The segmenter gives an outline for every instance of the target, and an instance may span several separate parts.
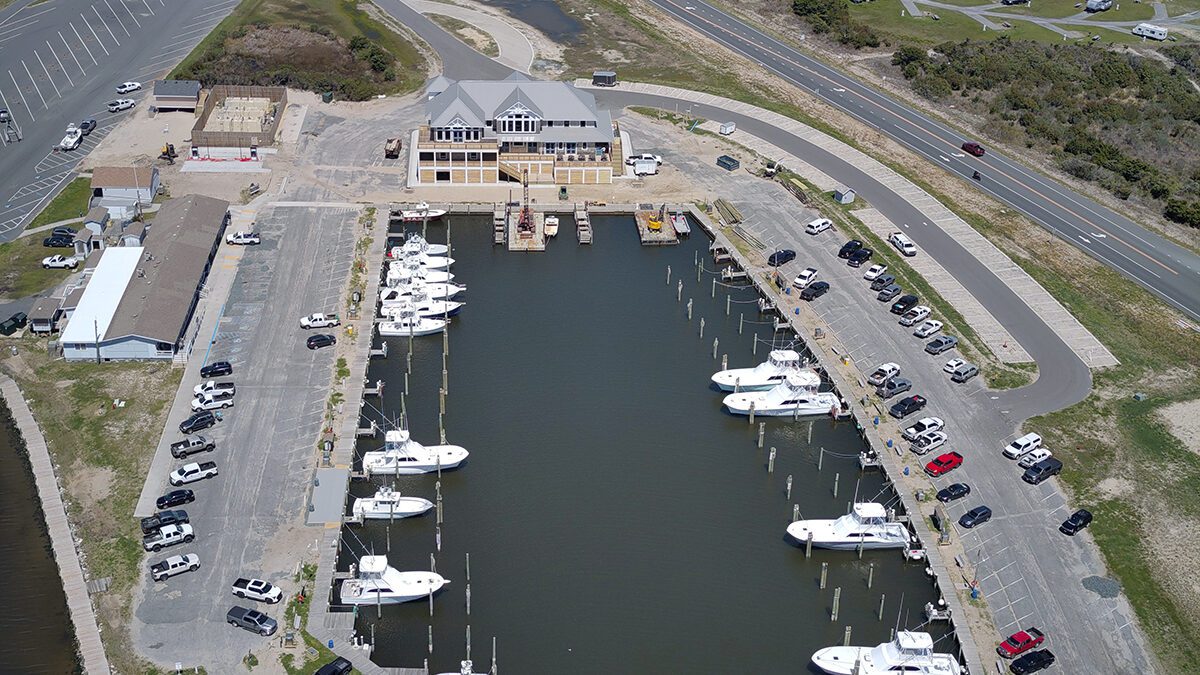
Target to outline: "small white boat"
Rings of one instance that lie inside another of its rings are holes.
[[[434,504],[429,500],[417,497],[406,497],[386,486],[379,488],[373,497],[364,497],[356,498],[352,507],[352,515],[364,519],[386,519],[414,517],[422,514],[433,508]]]
[[[840,400],[834,393],[816,391],[821,379],[811,371],[797,371],[788,374],[783,382],[767,391],[734,393],[725,397],[723,404],[733,414],[748,415],[753,403],[755,415],[770,416],[806,416],[838,414],[842,408]]]
[[[861,545],[864,550],[902,548],[908,544],[909,534],[904,525],[898,522],[889,522],[886,510],[881,503],[855,503],[851,512],[836,519],[799,520],[787,526],[787,534],[801,543],[807,542],[811,533],[813,547],[837,550],[855,550]]]
[[[60,150],[68,151],[78,148],[82,140],[82,130],[78,128],[72,123],[67,128],[64,136],[59,145]]]
[[[438,256],[446,256],[449,252],[449,246],[444,244],[436,244],[427,242],[420,234],[412,233],[406,236],[404,244],[398,247],[393,247],[391,254],[392,257],[400,257],[406,253],[423,253],[427,255]]]
[[[926,632],[899,631],[891,642],[881,644],[873,648],[849,646],[828,647],[817,651],[812,657],[813,664],[826,673],[833,675],[891,675],[902,672],[908,675],[962,675],[962,667],[956,658],[949,654],[934,653],[932,637]]]
[[[423,600],[450,582],[439,574],[427,571],[410,571],[402,572],[388,565],[386,556],[372,555],[364,555],[360,560],[355,578],[344,581],[340,591],[340,598],[343,603],[355,605],[396,604],[417,600]]]
[[[385,445],[383,450],[364,452],[363,461],[363,470],[369,475],[409,475],[429,473],[437,471],[439,467],[444,470],[457,467],[470,455],[463,447],[454,445],[432,446],[424,446],[411,439],[407,430],[390,430],[385,435]]]
[[[752,368],[729,369],[715,373],[710,380],[722,390],[744,392],[765,391],[783,382],[787,374],[801,370],[801,357],[795,350],[772,350],[765,361]]]
[[[447,327],[447,321],[440,319],[414,316],[410,310],[398,309],[398,315],[391,316],[392,320],[378,323],[378,332],[380,336],[389,337],[425,336],[440,333]]]
[[[421,202],[412,209],[405,209],[401,210],[401,219],[405,222],[416,222],[426,220],[434,220],[442,217],[448,212],[444,209],[431,209],[426,202]]]
[[[384,303],[395,303],[411,297],[415,294],[423,294],[431,300],[445,300],[450,299],[466,291],[465,285],[452,283],[428,283],[418,280],[410,284],[394,287],[385,287],[380,290],[380,300]]]
[[[385,281],[385,285],[390,288],[405,285],[410,285],[415,282],[438,283],[448,283],[454,279],[454,274],[446,271],[432,270],[421,268],[414,269],[408,268],[401,264],[394,264],[389,266]]]
[[[382,304],[379,313],[383,316],[400,319],[410,312],[409,307],[415,312],[416,316],[421,319],[437,319],[456,315],[466,303],[454,301],[421,299],[417,295],[406,299],[405,303],[386,302]]]
[[[690,234],[690,226],[686,216],[678,208],[670,214],[670,221],[676,233],[681,236]]]
[[[406,267],[412,269],[446,270],[455,262],[454,259],[444,256],[435,256],[423,253],[406,253],[398,260]]]
[[[554,237],[557,235],[559,227],[559,218],[555,215],[546,215],[544,219],[544,230],[546,237]]]
[[[485,673],[476,673],[473,669],[473,662],[470,660],[463,660],[460,665],[460,671],[453,673],[443,673],[438,675],[488,675]]]

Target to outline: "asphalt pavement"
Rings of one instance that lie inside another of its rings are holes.
[[[108,113],[106,103],[117,98],[132,98],[147,106],[153,79],[163,77],[238,4],[238,0],[57,0],[41,3],[22,0],[0,12],[0,107],[9,110],[24,140],[0,140],[0,243],[15,238],[30,219],[72,178],[79,163],[129,112]],[[55,152],[67,125],[91,118],[100,124],[75,151]],[[144,90],[125,95],[116,95],[115,86],[125,81],[143,82]]]
[[[975,169],[984,177],[976,186],[1019,211],[1068,242],[1156,294],[1166,302],[1194,318],[1200,318],[1200,256],[1034,170],[992,149],[979,159],[962,153],[963,134],[742,22],[737,18],[701,0],[650,0],[656,7],[733,51],[752,60],[806,92],[826,101],[969,182]]]

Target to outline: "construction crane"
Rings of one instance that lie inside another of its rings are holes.
[[[532,237],[535,229],[529,204],[528,169],[522,169],[522,181],[523,193],[522,204],[517,227],[518,236],[525,238]]]

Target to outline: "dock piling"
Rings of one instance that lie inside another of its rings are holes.
[[[886,596],[885,594],[881,594],[881,596],[878,611],[878,620],[883,621],[884,607]]]
[[[728,366],[728,354],[726,353],[727,354],[722,354],[722,363],[721,368],[722,370],[726,370]]]
[[[826,587],[828,567],[828,562],[821,562],[821,571],[819,587],[823,591]]]
[[[861,560],[863,552],[863,544],[861,540],[858,542],[857,549],[857,555],[859,560]]]
[[[719,343],[719,338],[714,338],[713,349],[713,358],[715,361],[717,354]]]
[[[799,519],[799,508],[798,504],[793,504],[792,514],[792,518],[791,522],[797,522]],[[810,552],[806,554],[807,558],[810,554]],[[810,535],[811,538],[811,532]]]
[[[699,324],[699,336],[702,340],[704,331],[705,323],[705,319],[701,316]]]
[[[667,266],[666,279],[666,285],[670,286],[671,272],[671,266],[669,265]]]
[[[752,354],[756,356],[757,350],[758,341],[757,337],[757,333],[755,333],[752,344]]]
[[[687,313],[689,322],[692,318],[693,302],[691,298],[689,298],[689,302],[687,304]]]
[[[441,543],[442,539],[441,534],[441,526],[435,526],[435,547],[436,551],[440,553],[441,549]]]
[[[823,446],[820,449],[818,464],[818,469],[819,473],[822,469],[824,449]]]
[[[433,627],[430,625],[428,628],[428,653],[431,654],[433,653]]]
[[[697,271],[697,282],[698,284],[701,280],[702,265],[698,262],[696,267]]]
[[[677,302],[681,302],[681,296],[683,287],[683,283],[680,279],[677,284]]]
[[[751,425],[754,423],[755,407],[755,402],[751,401],[749,409],[749,422]]]
[[[757,444],[760,449],[762,448],[764,443],[765,429],[765,423],[760,422],[758,432],[758,439]]]
[[[788,474],[786,481],[786,498],[790,501],[791,496],[793,481],[793,474]]]
[[[813,538],[813,534],[810,530],[806,542],[806,559],[811,558]],[[797,506],[797,512],[798,510],[798,504]]]
[[[868,571],[867,588],[871,589],[873,582],[874,562],[869,563]]]
[[[471,584],[467,583],[466,588],[466,614],[469,616],[471,612],[471,594],[470,585]]]
[[[850,625],[845,627],[844,635],[843,646],[847,648],[850,644],[852,628]]]
[[[831,617],[831,622],[837,621],[839,610],[841,590],[840,586],[834,589],[833,603]]]
[[[443,339],[443,344],[444,364],[445,362],[445,357],[449,355],[448,331],[442,331]]]
[[[771,447],[769,452],[768,461],[768,472],[773,474],[776,455],[776,447]]]
[[[836,498],[838,491],[838,484],[840,476],[840,473],[835,473],[835,478],[833,488],[833,497]]]
[[[711,297],[715,299],[715,296],[716,278],[714,277],[712,281],[711,292]]]
[[[731,305],[731,296],[727,294],[726,311],[726,315],[728,316],[730,315]]]

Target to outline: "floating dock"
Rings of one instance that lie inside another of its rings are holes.
[[[498,203],[494,205],[493,214],[493,242],[497,245],[505,243],[508,215],[508,206],[502,203]]]
[[[679,244],[679,238],[674,228],[669,222],[664,209],[655,209],[652,204],[639,204],[634,214],[642,245],[649,246],[674,245]]]
[[[574,218],[576,225],[578,243],[581,245],[591,245],[593,234],[592,227],[590,223],[590,217],[586,203],[582,205],[576,204],[574,210]]]
[[[507,235],[508,251],[538,252],[546,250],[546,239],[544,227],[545,214],[537,211],[529,210],[529,219],[532,229],[520,229],[521,211],[510,209],[507,213]]]

